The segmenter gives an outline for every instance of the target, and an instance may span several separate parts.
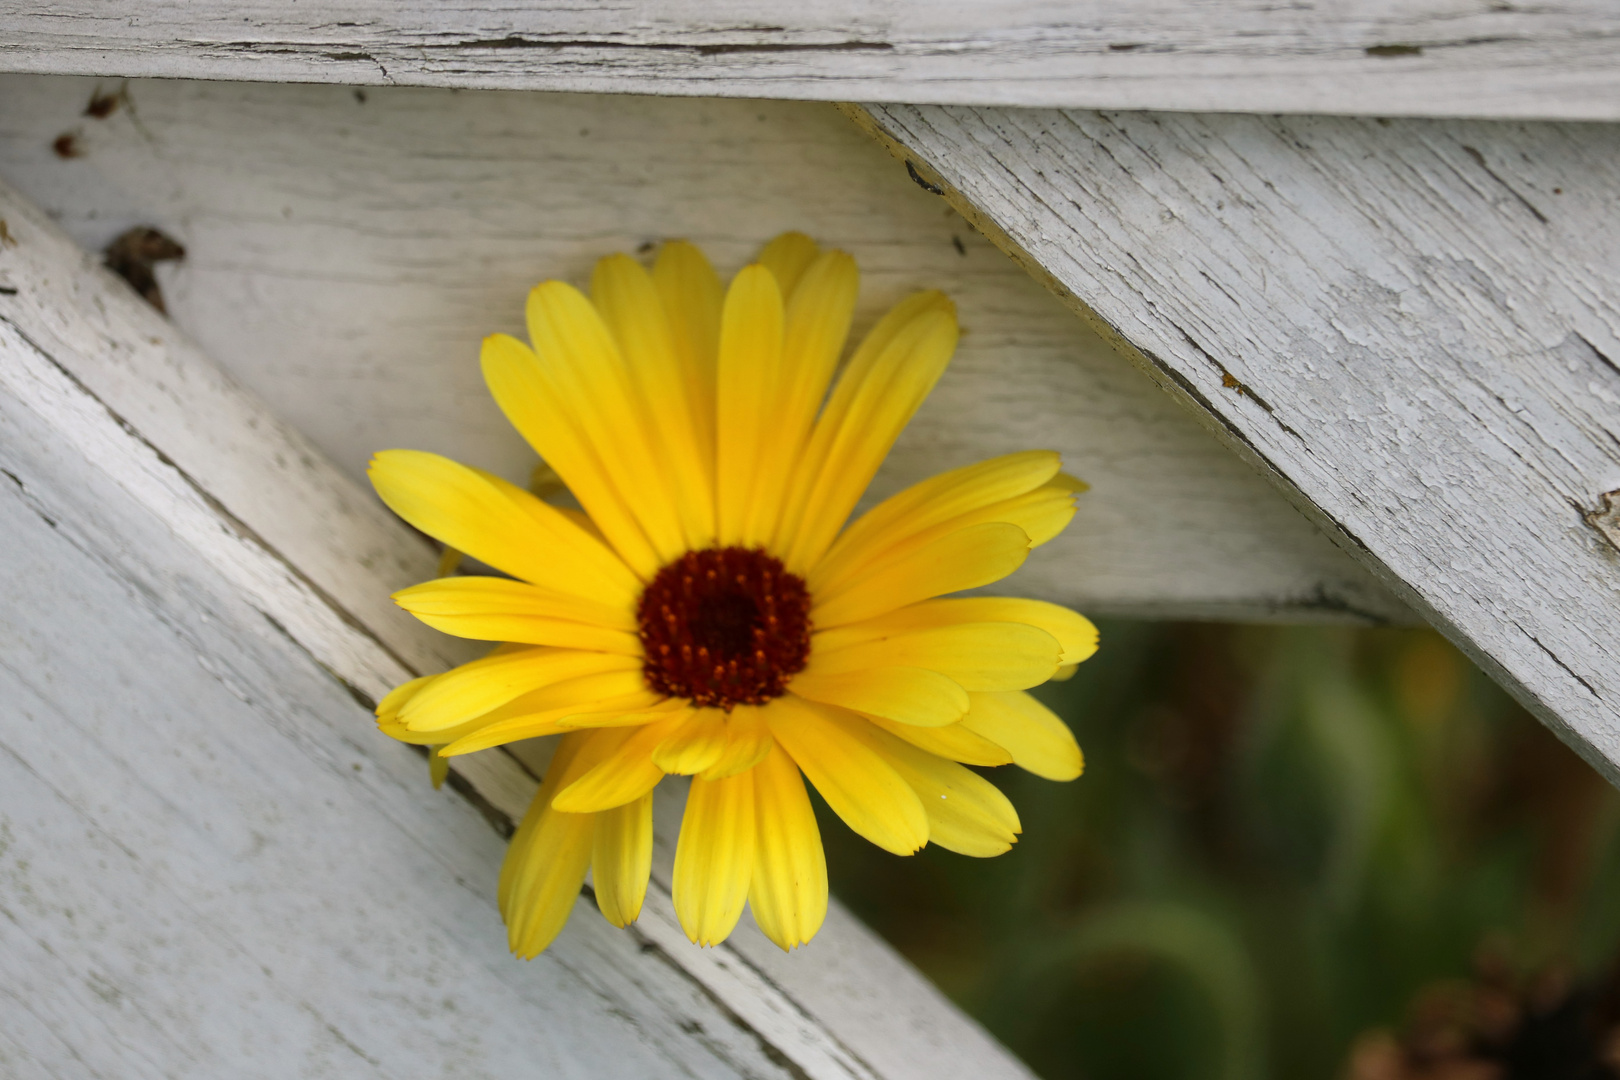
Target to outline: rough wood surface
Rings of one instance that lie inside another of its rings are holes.
[[[764,939],[748,930],[722,949],[697,950],[678,932],[663,875],[635,932],[616,932],[595,914],[588,896],[554,948],[529,965],[508,957],[493,898],[502,843],[467,800],[428,789],[421,757],[378,734],[364,702],[409,673],[445,660],[411,628],[366,605],[432,553],[400,525],[372,512],[357,487],[216,370],[161,317],[11,191],[0,196],[0,527],[9,555],[0,571],[0,1040],[0,1072],[9,1077],[282,1076],[668,1076],[769,1078],[1028,1077],[1025,1070],[878,941],[837,912],[800,969],[750,961]],[[520,814],[535,783],[511,755],[475,754],[458,786],[493,819]],[[877,1016],[870,1015],[873,972],[885,973]]]
[[[224,84],[0,77],[0,173],[45,208],[79,243],[96,250],[131,225],[155,224],[186,245],[186,261],[158,268],[171,315],[207,352],[355,479],[374,450],[414,445],[524,479],[534,458],[496,411],[477,371],[477,343],[490,331],[522,332],[522,297],[543,276],[585,280],[595,257],[677,235],[700,241],[729,273],[774,232],[797,226],[856,254],[865,277],[858,330],[908,290],[939,286],[957,299],[967,332],[954,365],[876,482],[882,495],[948,467],[1031,446],[1054,447],[1092,487],[1067,534],[1037,553],[1013,585],[1097,613],[1171,617],[1407,619],[1407,612],[1251,470],[1223,450],[1127,362],[831,108],[820,104]],[[197,435],[204,466],[217,446],[245,445],[241,418],[213,403],[195,413],[219,418]],[[170,376],[146,369],[118,385],[131,393]],[[104,119],[83,115],[96,92],[115,107]],[[351,611],[383,599],[336,593]],[[128,408],[180,408],[156,390],[155,400]],[[345,509],[358,522],[381,509]],[[53,149],[66,133],[75,157]],[[291,471],[289,490],[309,486]]]
[[[1620,127],[892,107],[871,107],[865,120],[1097,326],[1127,342],[1146,371],[1208,419],[1225,441],[1276,478],[1305,508],[1609,777],[1620,782],[1620,554],[1607,531],[1620,464]]]
[[[1309,0],[1285,5],[1263,0],[950,0],[836,0],[811,4],[766,0],[623,0],[598,4],[486,0],[448,5],[426,0],[329,0],[318,9],[266,0],[130,0],[111,6],[91,0],[14,0],[0,8],[0,68],[20,72],[908,102],[1227,111],[1620,119],[1620,66],[1614,62],[1620,10],[1606,0],[1548,0],[1532,5],[1476,0]]]
[[[144,506],[15,397],[11,380],[0,395],[0,523],[10,552],[3,569],[6,639],[0,662],[0,1012],[0,1072],[11,1078],[265,1075],[327,1077],[687,1075],[793,1077],[764,1042],[659,954],[589,917],[578,918],[554,951],[528,966],[506,956],[492,896],[502,843],[466,804],[424,789],[421,759],[368,733],[365,711],[214,570],[177,542],[169,519]],[[9,377],[31,349],[9,325],[0,330],[0,361]]]

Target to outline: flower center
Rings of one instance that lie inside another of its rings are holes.
[[[639,635],[644,651],[644,674],[650,686],[661,694],[688,699],[697,705],[730,709],[739,704],[760,705],[784,693],[790,677],[804,668],[810,651],[809,594],[804,581],[763,550],[727,547],[689,552],[660,570],[643,594],[638,607]]]

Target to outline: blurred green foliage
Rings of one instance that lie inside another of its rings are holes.
[[[1352,1040],[1371,1029],[1397,1028],[1423,988],[1469,976],[1484,950],[1529,972],[1564,964],[1578,976],[1607,967],[1620,940],[1620,796],[1439,636],[1428,630],[1268,627],[1105,622],[1102,651],[1071,679],[1038,692],[1072,725],[1088,758],[1084,777],[1057,785],[1009,768],[989,771],[1019,808],[1025,832],[1012,852],[993,860],[973,860],[933,848],[901,860],[860,841],[821,808],[835,893],[1048,1080],[1314,1078],[1342,1077]]]

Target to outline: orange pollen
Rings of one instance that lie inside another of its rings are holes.
[[[694,705],[730,709],[739,704],[759,705],[784,694],[790,677],[805,668],[810,649],[809,592],[802,578],[787,571],[778,559],[761,550],[733,546],[689,552],[660,570],[645,590],[638,605],[639,636],[644,649],[644,675],[651,688],[668,696],[689,699]]]

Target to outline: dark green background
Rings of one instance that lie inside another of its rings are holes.
[[[1381,1028],[1399,1030],[1417,998],[1492,963],[1524,975],[1559,971],[1575,982],[1607,968],[1620,940],[1620,797],[1440,636],[1428,630],[1224,626],[1113,621],[1101,624],[1103,647],[1072,679],[1037,692],[1071,724],[1088,758],[1084,776],[1066,785],[1041,780],[1011,767],[987,771],[1019,807],[1024,833],[1011,853],[985,861],[932,848],[905,860],[872,848],[820,807],[834,892],[1045,1078],[1325,1078],[1341,1076],[1353,1041]]]

